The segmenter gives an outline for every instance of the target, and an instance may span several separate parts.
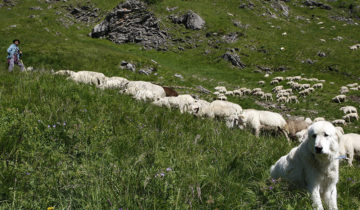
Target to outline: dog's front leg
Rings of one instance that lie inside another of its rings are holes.
[[[320,193],[320,186],[312,183],[308,187],[309,193],[310,191],[312,201],[313,203],[312,205],[314,209],[318,210],[322,210],[324,209],[322,205]]]
[[[337,193],[336,184],[332,184],[328,186],[324,189],[324,201],[330,210],[336,210],[338,209],[337,204]]]

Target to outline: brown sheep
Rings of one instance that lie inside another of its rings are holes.
[[[171,96],[176,97],[178,96],[178,93],[173,89],[169,87],[163,87],[164,90],[166,94],[166,97],[173,97]]]
[[[295,140],[296,138],[296,133],[302,130],[307,129],[309,125],[306,121],[298,119],[288,119],[287,122],[287,126],[290,138]]]

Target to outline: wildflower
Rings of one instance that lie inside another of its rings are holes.
[[[54,123],[53,128],[56,128],[56,125]]]
[[[64,126],[66,126],[66,122],[64,120],[63,125]]]
[[[165,170],[167,171],[172,171],[172,167],[171,169],[170,167]]]
[[[42,120],[38,120],[38,123],[42,122],[40,121]]]
[[[163,177],[166,175],[164,173],[160,173],[160,176]]]
[[[271,181],[272,183],[276,183],[276,179],[273,179],[272,177]]]
[[[26,172],[26,175],[30,175],[30,173],[28,172]]]
[[[48,207],[47,210],[54,210],[55,207]]]
[[[48,129],[49,128],[52,126],[48,125]]]
[[[273,186],[271,186],[270,185],[269,190],[273,190]]]
[[[352,178],[348,177],[350,178],[347,178],[347,181],[352,181]]]

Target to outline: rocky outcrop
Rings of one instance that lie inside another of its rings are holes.
[[[197,14],[190,10],[188,12],[181,16],[180,17],[172,15],[169,17],[172,21],[173,23],[180,24],[184,24],[187,29],[198,30],[203,29],[205,25],[205,21]]]
[[[99,14],[99,9],[90,6],[84,5],[83,6],[73,7],[74,6],[69,6],[67,9],[74,18],[79,21],[84,22],[91,23],[89,22],[94,22],[98,21]]]
[[[234,66],[241,69],[245,68],[247,66],[243,63],[242,63],[239,55],[235,53],[227,52],[221,57],[227,61],[231,62],[233,66]]]
[[[118,44],[127,43],[137,43],[141,44],[146,48],[164,49],[167,39],[167,32],[160,30],[159,21],[152,13],[147,10],[145,3],[138,0],[128,0],[124,3],[121,3],[110,12],[105,18],[102,22],[95,26],[90,34],[91,37],[96,38],[105,38],[110,40]]]
[[[323,9],[330,10],[332,9],[330,5],[325,4],[312,0],[306,0],[304,3],[305,6],[312,7],[317,7]]]

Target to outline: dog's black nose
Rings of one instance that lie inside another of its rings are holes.
[[[322,153],[322,149],[324,148],[317,146],[315,148],[316,153]]]

